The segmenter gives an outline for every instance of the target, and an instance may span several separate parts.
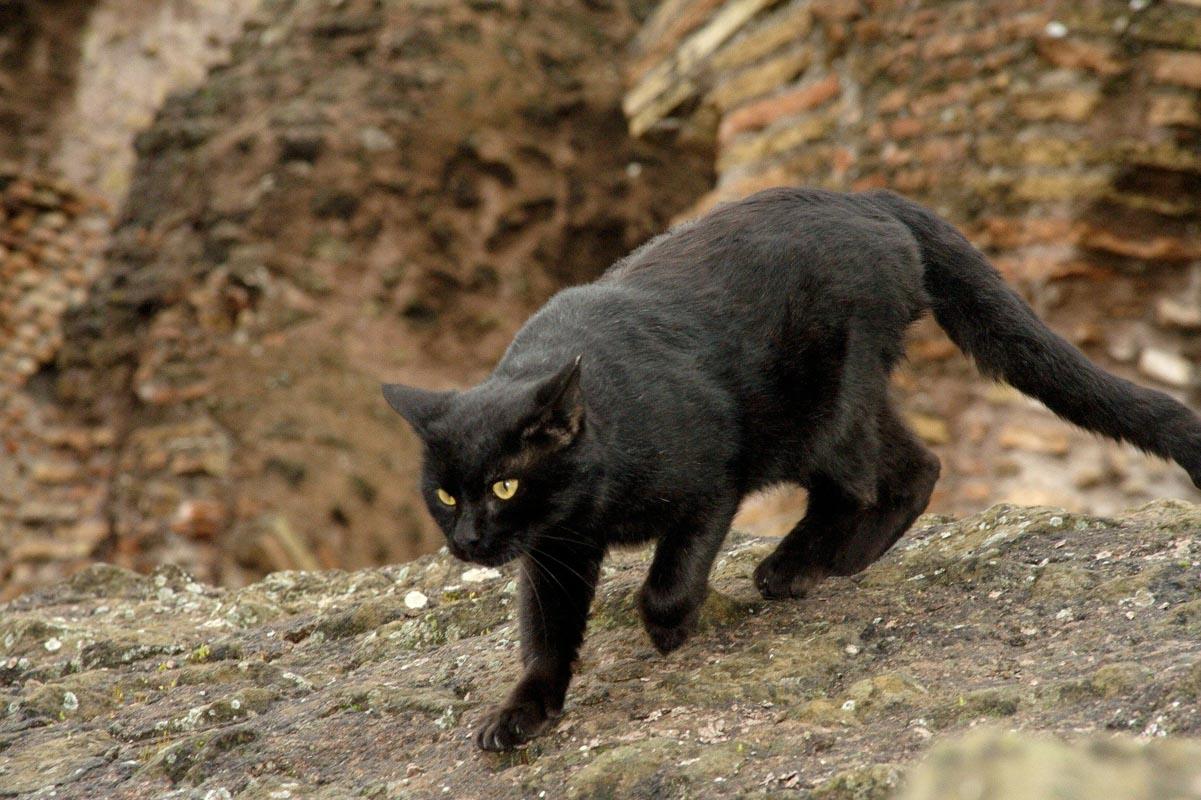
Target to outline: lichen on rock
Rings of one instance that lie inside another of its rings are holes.
[[[618,551],[610,558],[565,715],[554,729],[522,751],[500,755],[478,753],[469,739],[473,724],[511,687],[519,661],[512,568],[471,581],[445,552],[399,566],[351,572],[283,572],[238,590],[209,587],[171,566],[145,576],[102,565],[0,607],[0,796],[76,798],[469,797],[807,797],[831,800],[955,797],[938,788],[977,768],[998,797],[1020,797],[1022,770],[1114,759],[1100,770],[1133,797],[1158,797],[1146,786],[1196,787],[1185,756],[1200,747],[1201,645],[1195,608],[1201,601],[1201,507],[1162,501],[1109,520],[1048,509],[1004,506],[962,520],[928,517],[877,564],[855,578],[830,580],[801,602],[766,603],[754,592],[749,573],[774,542],[733,533],[715,569],[711,594],[696,635],[669,658],[657,655],[640,627],[633,601],[648,560],[648,550]],[[998,724],[1076,739],[1082,732],[1180,740],[1149,745],[1062,743],[1055,739],[958,740],[971,728]],[[911,768],[933,745],[937,753],[906,782]],[[1066,796],[1089,796],[1083,775]],[[404,602],[415,591],[428,600],[422,608]]]

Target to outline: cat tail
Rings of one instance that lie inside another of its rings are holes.
[[[1057,415],[1081,427],[1133,445],[1149,453],[1176,461],[1187,471],[1194,484],[1201,488],[1201,418],[1168,395],[1131,383],[1098,367],[1074,346],[1050,330],[1019,295],[1005,284],[999,273],[973,245],[951,225],[923,207],[887,190],[869,193],[870,202],[885,209],[913,232],[924,266],[923,280],[935,319],[959,348],[972,357],[985,375],[1004,380],[1022,392],[1039,400]]]

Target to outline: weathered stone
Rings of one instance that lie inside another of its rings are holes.
[[[1201,89],[1201,53],[1173,50],[1153,50],[1145,55],[1148,62],[1151,77],[1158,82],[1184,86],[1195,89]]]
[[[79,515],[81,510],[78,504],[71,502],[59,502],[34,500],[23,503],[17,510],[16,517],[23,522],[42,525],[55,524],[74,521]]]
[[[227,511],[224,504],[211,500],[193,500],[189,499],[180,504],[171,523],[172,530],[183,535],[199,538],[211,538],[222,532],[227,523]]]
[[[47,791],[55,792],[55,787],[61,787],[60,791],[68,791],[71,784],[87,779],[90,773],[108,762],[106,755],[112,751],[117,742],[102,731],[91,731],[65,740],[44,729],[33,731],[17,740],[5,740],[4,769],[0,776],[0,796],[19,796]]]
[[[628,111],[630,130],[633,135],[640,135],[646,132],[696,92],[698,86],[693,80],[683,79],[678,83],[666,89],[656,97],[648,101],[645,106],[636,111],[632,110]]]
[[[1067,173],[1040,175],[1024,175],[1012,183],[1012,193],[1018,199],[1029,202],[1039,202],[1077,200],[1084,198],[1097,198],[1106,191],[1110,183],[1110,175],[1106,170],[1089,173]],[[1114,246],[1129,249],[1123,240],[1113,237]],[[1096,242],[1107,241],[1101,236],[1096,236]]]
[[[629,68],[631,82],[636,83],[645,75],[646,71],[657,63],[688,34],[695,30],[721,4],[723,0],[666,0],[656,7],[654,12],[638,32],[634,42],[637,52]]]
[[[675,104],[656,102],[661,96],[677,97],[682,101],[692,90],[682,93],[680,81],[688,77],[698,65],[764,7],[771,4],[771,0],[733,0],[722,7],[707,24],[688,37],[675,51],[669,61],[662,64],[650,72],[626,96],[622,106],[630,117],[639,121],[639,131],[645,131],[656,120],[647,118],[641,113],[654,102],[662,115],[674,109]]]
[[[762,128],[776,120],[809,110],[837,96],[841,88],[837,75],[829,75],[820,80],[737,108],[723,118],[719,132],[719,141],[724,142],[745,131]]]
[[[951,440],[950,429],[946,420],[940,417],[929,414],[910,412],[906,416],[909,423],[921,439],[930,444],[945,444]]]
[[[1101,94],[1098,87],[1085,87],[1063,90],[1044,91],[1018,98],[1014,107],[1017,114],[1024,119],[1032,121],[1061,120],[1072,122],[1083,122],[1090,117],[1101,102]]]
[[[1195,376],[1196,370],[1193,364],[1179,354],[1164,350],[1153,348],[1146,348],[1139,355],[1138,365],[1139,371],[1153,379],[1172,386],[1183,388],[1192,384]]]
[[[146,577],[101,565],[0,608],[0,793],[33,793],[53,785],[61,797],[154,796],[183,789],[200,796],[234,786],[248,799],[285,791],[317,797],[380,796],[683,798],[801,795],[842,800],[892,797],[900,784],[914,797],[955,797],[967,776],[1003,797],[1041,797],[1047,785],[1064,797],[1100,797],[1095,774],[1105,775],[1105,797],[1179,797],[1196,772],[1201,653],[1194,572],[1201,559],[1201,507],[1166,500],[1111,520],[1005,505],[963,520],[930,516],[859,577],[824,582],[804,601],[765,603],[752,588],[749,575],[776,542],[733,534],[719,555],[703,623],[690,641],[668,658],[656,656],[640,626],[635,599],[650,552],[618,551],[609,558],[564,717],[526,750],[500,755],[479,754],[470,740],[471,729],[512,684],[520,661],[512,567],[482,581],[444,553],[398,566],[353,572],[280,572],[239,590],[210,587],[171,567]],[[1109,745],[1053,745],[1030,756],[1028,741],[958,739],[963,732],[987,720],[1070,737],[1103,732]],[[1153,738],[1149,744],[1128,745],[1108,728],[1121,725]],[[1172,647],[1147,648],[1148,631]],[[405,602],[415,592],[427,599],[420,608]],[[304,770],[292,771],[296,752],[304,754]]]
[[[284,0],[242,34],[235,6],[249,9],[254,0],[182,1],[163,15],[141,5],[121,34],[86,50],[136,49],[145,25],[155,26],[183,52],[151,63],[180,64],[237,39],[212,74],[189,69],[188,85],[132,126],[150,130],[138,141],[143,158],[119,214],[101,216],[93,248],[75,190],[50,198],[41,179],[0,180],[0,386],[33,384],[22,407],[0,394],[0,418],[23,409],[25,436],[0,440],[19,451],[21,491],[36,460],[75,457],[35,438],[40,429],[104,419],[108,442],[80,437],[81,480],[40,488],[78,499],[83,514],[111,519],[110,557],[142,570],[166,559],[186,563],[205,578],[245,583],[265,569],[401,560],[430,548],[437,534],[411,479],[418,442],[393,422],[377,394],[380,371],[430,370],[455,386],[474,379],[503,351],[514,325],[558,287],[595,277],[622,251],[660,231],[669,217],[709,186],[707,157],[630,140],[620,114],[622,69],[642,8],[604,3],[581,11],[564,2],[532,14],[512,2],[306,3]],[[26,590],[79,562],[10,564],[10,536],[0,536],[0,597]],[[75,63],[71,44],[55,41],[56,74],[69,83]],[[67,545],[69,522],[35,552],[91,556]],[[121,90],[124,62],[116,75],[90,76],[102,96]],[[116,102],[109,115],[141,114],[142,81],[133,81],[138,108]],[[52,103],[66,113],[97,106],[95,88],[83,103]],[[196,42],[220,17],[221,41]],[[697,23],[706,28],[704,3],[689,3]],[[287,516],[288,529],[251,524]],[[562,258],[569,241],[581,248],[574,258]],[[232,540],[248,529],[256,533],[246,545]],[[606,147],[580,147],[599,136]]]
[[[1190,94],[1174,94],[1153,94],[1148,98],[1149,106],[1147,114],[1148,121],[1151,125],[1160,126],[1178,125],[1190,127],[1201,127],[1201,106],[1196,97]]]
[[[710,62],[710,68],[716,73],[736,69],[759,60],[784,46],[794,44],[809,33],[812,22],[811,9],[805,5],[791,5],[763,19],[759,27],[735,38],[716,52]]]
[[[721,150],[718,161],[720,169],[729,169],[773,155],[783,153],[821,137],[833,126],[833,120],[820,115],[801,117],[791,121],[786,125],[769,129],[761,133],[737,139]]]
[[[898,766],[890,764],[881,764],[868,767],[855,768],[842,772],[813,789],[810,796],[816,800],[885,800],[893,795],[902,782],[902,771]]]
[[[238,527],[235,534],[233,553],[238,561],[263,572],[299,569],[317,569],[318,563],[309,546],[297,533],[285,517],[278,514],[268,514],[255,519]]]
[[[1185,299],[1169,297],[1159,298],[1156,304],[1156,319],[1162,325],[1189,331],[1201,330],[1201,299]]]
[[[1072,69],[1085,69],[1104,75],[1113,75],[1123,71],[1127,66],[1117,54],[1117,47],[1110,41],[1065,37],[1058,38],[1045,36],[1038,39],[1038,52],[1055,66]]]
[[[1143,260],[1180,262],[1191,261],[1201,257],[1201,240],[1191,237],[1156,236],[1148,238],[1134,238],[1105,229],[1093,228],[1082,231],[1081,242],[1086,246]]]
[[[1057,739],[985,730],[938,748],[909,776],[899,800],[945,800],[983,797],[1010,800],[1038,797],[1054,797],[1074,800],[1104,796],[1118,800],[1151,800],[1164,797],[1198,797],[1201,778],[1201,744],[1195,741],[1137,740],[1126,738],[1100,738],[1067,744]]]
[[[82,473],[81,465],[75,461],[56,459],[43,459],[34,463],[31,470],[31,476],[36,482],[51,485],[67,484],[79,479]]]
[[[1021,692],[1014,687],[987,687],[958,695],[950,702],[934,710],[931,716],[932,723],[938,727],[945,727],[955,724],[977,721],[981,719],[1010,717],[1017,713],[1021,703]]]
[[[1037,430],[1010,425],[1004,428],[998,435],[998,444],[1007,449],[1017,449],[1051,455],[1062,456],[1068,454],[1070,447],[1070,443],[1066,434],[1063,430]]]
[[[279,158],[281,162],[288,161],[315,162],[326,148],[326,139],[323,133],[316,131],[294,130],[281,133],[278,138],[279,146]]]
[[[726,111],[769,93],[790,82],[807,69],[811,60],[811,54],[802,48],[773,57],[754,66],[745,69],[721,83],[705,96],[705,100],[713,105],[720,111]]]

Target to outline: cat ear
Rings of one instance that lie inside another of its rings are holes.
[[[407,421],[419,435],[425,437],[429,423],[444,413],[447,402],[453,393],[426,390],[399,384],[383,384],[382,388],[383,394],[389,405]]]
[[[536,446],[557,449],[567,446],[573,442],[583,427],[585,405],[580,380],[582,355],[577,357],[549,378],[541,382],[534,390],[533,403],[536,410],[524,427],[522,437]]]

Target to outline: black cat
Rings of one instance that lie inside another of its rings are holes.
[[[480,748],[506,750],[539,734],[561,711],[605,551],[611,545],[658,540],[639,600],[643,622],[657,650],[667,654],[687,639],[707,590],[707,574],[743,496],[781,481],[808,488],[808,513],[756,569],[753,580],[765,598],[799,597],[827,576],[856,574],[881,556],[924,511],[941,466],[908,428],[889,398],[889,373],[902,355],[904,330],[929,308],[950,337],[986,372],[1037,398],[1065,420],[1180,463],[1201,487],[1201,419],[1170,397],[1109,375],[1046,327],[962,234],[924,208],[888,191],[853,194],[781,187],[729,204],[648,242],[594,283],[561,291],[525,324],[488,380],[464,392],[433,392],[397,385],[383,387],[388,403],[409,421],[425,443],[423,494],[456,557],[490,566],[522,558],[521,619],[525,673],[504,705],[489,715],[476,736]]]

